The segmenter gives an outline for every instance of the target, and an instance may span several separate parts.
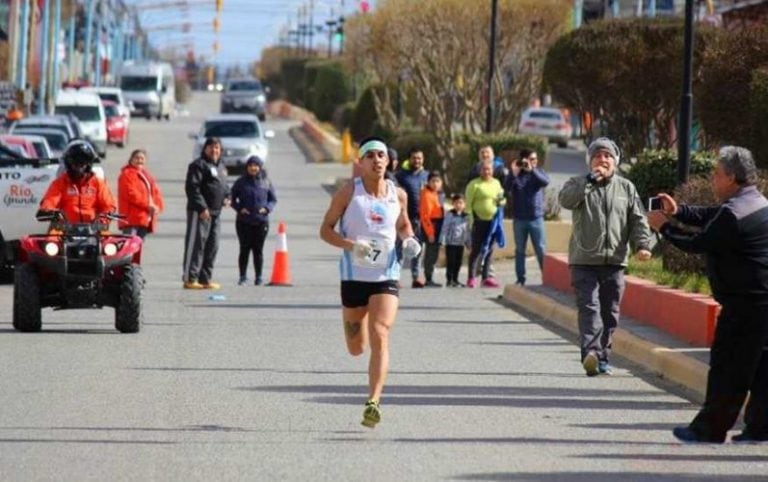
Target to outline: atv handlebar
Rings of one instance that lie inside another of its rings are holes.
[[[64,221],[65,219],[62,211],[58,210],[47,210],[39,209],[35,216],[38,221],[43,222],[51,222]],[[108,212],[106,213],[101,213],[97,214],[97,220],[104,220],[108,221],[125,219],[127,216],[114,212]]]

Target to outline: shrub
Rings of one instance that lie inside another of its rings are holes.
[[[630,165],[627,177],[636,187],[639,195],[643,202],[649,197],[654,196],[661,192],[673,192],[677,184],[677,152],[670,150],[645,150],[639,155],[634,163]],[[716,159],[716,153],[709,151],[699,151],[691,154],[690,177],[707,176],[713,171]]]
[[[314,70],[314,81],[309,84],[309,75],[311,71],[307,69],[307,82],[306,87],[310,102],[308,105],[320,121],[331,121],[336,107],[346,102],[350,97],[350,80],[344,72],[340,63],[336,62],[331,63],[325,62],[316,66]]]
[[[724,143],[740,145],[753,150],[755,154],[761,152],[765,137],[759,137],[761,124],[765,125],[768,114],[765,103],[760,101],[766,97],[765,75],[758,72],[768,64],[768,26],[763,25],[734,31],[721,31],[705,54],[701,67],[702,73],[702,80],[696,96],[697,108],[706,136],[707,142],[711,144]],[[764,167],[768,166],[768,158],[757,155],[755,159],[759,166]]]
[[[301,58],[286,58],[281,61],[282,85],[285,91],[287,100],[292,103],[299,106],[304,106],[304,68],[309,59]]]
[[[764,166],[768,165],[768,66],[753,72],[751,86],[750,85],[751,94],[750,98],[751,116],[753,131],[751,148],[755,159],[758,164]]]
[[[362,94],[358,100],[352,116],[351,134],[354,140],[358,142],[366,137],[370,136],[374,131],[377,120],[377,116],[372,91],[372,87],[368,87]]]

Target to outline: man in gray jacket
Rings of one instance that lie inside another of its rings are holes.
[[[637,259],[644,261],[650,259],[649,245],[651,233],[635,187],[629,180],[615,174],[620,158],[618,146],[609,138],[598,138],[590,144],[587,150],[587,161],[590,173],[585,176],[577,176],[568,180],[558,196],[562,207],[573,211],[573,225],[569,248],[569,263],[571,270],[572,285],[576,293],[582,364],[588,376],[612,373],[608,361],[612,344],[612,336],[618,324],[620,303],[624,288],[624,270],[627,265],[630,242],[637,251]]]

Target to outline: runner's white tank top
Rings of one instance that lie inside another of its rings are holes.
[[[366,258],[358,258],[350,251],[344,250],[340,263],[340,275],[342,281],[377,282],[400,279],[400,268],[395,251],[396,225],[401,209],[395,184],[386,179],[387,191],[383,198],[377,198],[367,193],[360,177],[353,178],[354,188],[352,198],[341,219],[341,235],[350,240],[364,239],[369,241],[375,250]]]

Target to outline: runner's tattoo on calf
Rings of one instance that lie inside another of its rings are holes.
[[[359,334],[361,327],[361,322],[355,322],[347,321],[344,323],[345,331],[346,335],[351,338],[356,336]]]

